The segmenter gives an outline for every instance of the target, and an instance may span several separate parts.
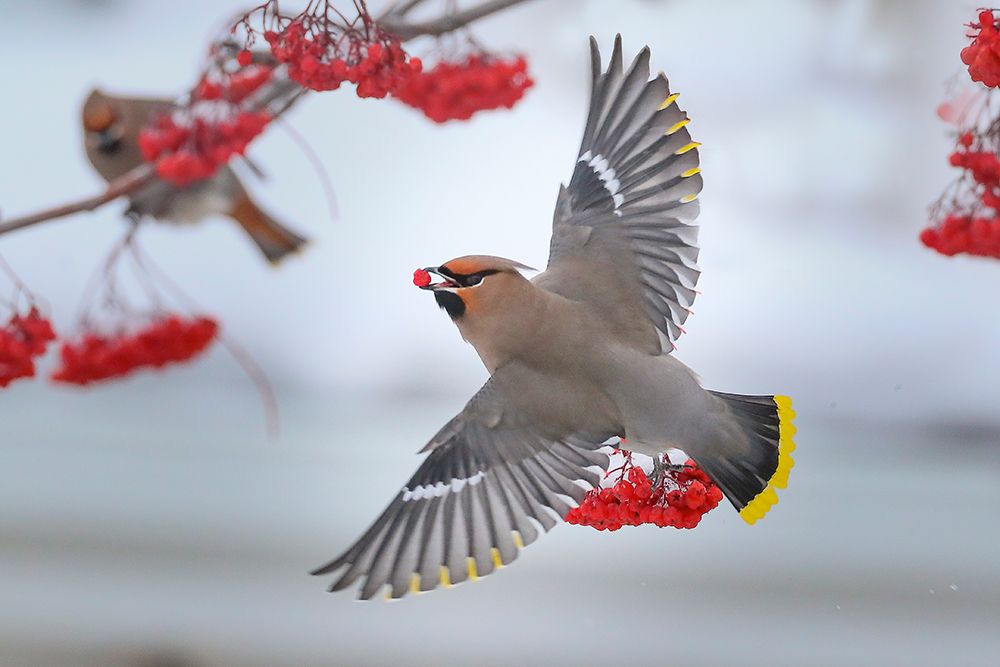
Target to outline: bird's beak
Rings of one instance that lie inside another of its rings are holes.
[[[426,285],[421,286],[421,289],[434,291],[444,289],[451,289],[458,288],[459,285],[440,272],[438,267],[427,267],[422,270],[430,274],[433,274],[443,279],[439,282],[431,282]]]

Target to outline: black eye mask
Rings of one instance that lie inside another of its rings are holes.
[[[93,133],[95,140],[95,145],[98,151],[104,154],[113,154],[117,152],[121,149],[122,145],[123,132],[121,128],[114,125],[102,131]]]
[[[472,287],[480,284],[485,277],[499,273],[498,270],[489,269],[471,274],[457,274],[443,267],[439,267],[438,273],[446,277],[455,283],[460,287]]]

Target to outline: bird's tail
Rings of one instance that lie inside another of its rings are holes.
[[[270,263],[277,264],[288,255],[297,251],[307,242],[305,238],[285,227],[262,210],[246,194],[236,199],[230,215],[247,233]]]
[[[738,456],[728,455],[695,457],[696,462],[720,488],[746,522],[752,524],[764,516],[778,500],[775,488],[786,488],[790,471],[794,463],[791,454],[796,447],[792,439],[796,429],[792,422],[795,416],[789,396],[754,396],[730,394],[712,391],[713,395],[723,401],[747,437],[749,450]]]

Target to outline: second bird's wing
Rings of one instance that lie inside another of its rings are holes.
[[[702,187],[697,146],[687,130],[688,117],[678,106],[663,73],[649,80],[649,49],[644,47],[627,71],[623,71],[621,39],[617,37],[606,73],[601,71],[601,58],[595,40],[591,39],[593,84],[590,108],[578,159],[569,185],[561,189],[554,218],[548,270],[536,279],[538,285],[572,299],[590,302],[631,329],[632,342],[648,351],[666,353],[672,351],[696,294],[695,285],[699,276],[696,217],[700,208],[696,198]],[[636,319],[649,324],[636,328]]]
[[[577,482],[598,486],[601,474],[591,468],[607,468],[608,456],[597,450],[610,435],[551,437],[537,432],[494,378],[487,382],[462,411],[435,436],[424,450],[431,452],[370,528],[343,554],[312,574],[326,574],[346,568],[329,590],[341,590],[363,577],[359,598],[367,600],[388,585],[388,597],[398,598],[410,592],[425,591],[486,575],[517,558],[518,550],[555,525],[588,490]]]

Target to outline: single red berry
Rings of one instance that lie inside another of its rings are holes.
[[[416,269],[413,274],[413,284],[421,288],[428,286],[431,282],[431,276],[428,271],[421,269]]]

